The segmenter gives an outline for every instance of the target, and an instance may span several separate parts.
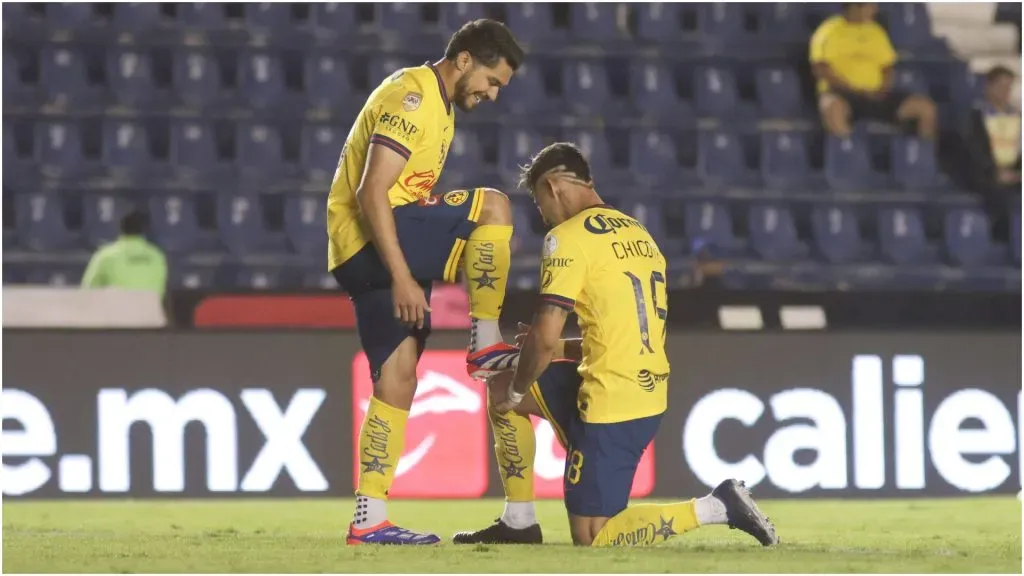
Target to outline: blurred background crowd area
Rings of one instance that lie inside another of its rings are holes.
[[[851,8],[843,3],[514,4],[420,3],[213,3],[3,3],[3,283],[77,285],[94,250],[121,235],[146,235],[167,257],[169,289],[289,290],[334,288],[326,266],[325,201],[341,147],[365,98],[391,71],[440,59],[449,35],[467,21],[486,16],[504,21],[528,49],[527,63],[494,103],[457,117],[457,131],[437,192],[480,185],[500,188],[513,198],[516,228],[512,288],[535,289],[543,225],[529,197],[513,183],[519,165],[551,140],[573,140],[590,158],[601,195],[648,226],[666,253],[673,286],[691,285],[711,269],[727,288],[801,287],[808,288],[1020,290],[1020,3],[880,3],[876,19],[898,54],[890,90],[919,97],[933,112],[938,134],[922,137],[920,123],[881,118],[855,121],[851,134],[830,133],[822,124],[812,65],[812,37],[823,23]],[[1005,159],[1014,151],[992,131],[998,126],[1016,126],[1016,161]]]

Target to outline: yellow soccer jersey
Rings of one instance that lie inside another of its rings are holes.
[[[875,21],[856,23],[849,22],[843,16],[835,16],[822,23],[812,36],[810,47],[810,60],[812,64],[819,63],[828,64],[836,74],[845,80],[853,89],[874,91],[881,88],[884,81],[884,70],[897,62],[897,55],[884,28]],[[828,82],[822,80],[818,82],[819,93],[829,90]]]
[[[541,294],[545,302],[576,311],[582,335],[581,386],[577,402],[584,421],[595,423],[619,422],[660,414],[666,410],[669,364],[665,351],[667,307],[666,260],[646,229],[635,219],[605,205],[590,208],[555,227],[545,238],[541,277]]]
[[[342,150],[328,199],[327,213],[328,251],[328,270],[333,269],[349,259],[368,243],[371,237],[356,198],[356,191],[362,178],[370,144],[385,146],[407,158],[408,162],[395,185],[388,193],[392,208],[429,197],[440,176],[454,133],[454,109],[437,71],[428,63],[419,67],[402,69],[390,76],[371,94],[352,127]]]

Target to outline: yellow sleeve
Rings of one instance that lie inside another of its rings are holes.
[[[91,258],[83,275],[80,286],[89,289],[106,287],[106,283],[103,272],[105,258],[102,250],[95,253]]]
[[[423,106],[423,95],[421,89],[412,84],[395,86],[383,97],[374,111],[375,116],[369,143],[386,146],[408,159],[424,138],[423,126],[427,126],[427,106]]]
[[[587,275],[587,261],[585,255],[577,242],[563,231],[552,230],[545,238],[542,257],[541,280],[541,295],[544,302],[572,311],[576,300],[583,288]]]
[[[835,27],[834,21],[830,19],[821,23],[812,36],[810,43],[809,54],[810,63],[827,63],[827,59],[825,49],[828,39]]]
[[[898,61],[898,56],[885,29],[880,25],[876,24],[874,28],[876,37],[873,46],[879,65],[885,68],[893,66]]]

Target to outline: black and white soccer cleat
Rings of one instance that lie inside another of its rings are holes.
[[[764,546],[772,546],[779,543],[779,539],[776,533],[775,527],[768,517],[759,510],[744,482],[731,479],[721,483],[712,491],[711,495],[719,500],[725,505],[729,528],[740,530],[754,537]]]
[[[497,519],[492,525],[474,532],[457,532],[452,539],[455,544],[541,544],[543,540],[540,524],[534,524],[526,528],[520,529],[513,528],[504,523],[501,519]]]

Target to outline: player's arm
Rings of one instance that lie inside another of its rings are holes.
[[[582,360],[582,338],[563,338],[559,342],[554,354],[554,358],[563,358],[579,362]],[[525,338],[528,333],[531,326],[519,321],[518,326],[519,331],[514,339],[516,346],[522,348]]]
[[[399,244],[395,222],[388,193],[396,184],[408,161],[408,156],[384,143],[375,143],[371,140],[362,179],[356,193],[361,210],[369,226],[373,242],[394,283],[413,279],[410,270]]]
[[[517,394],[523,395],[548,367],[560,345],[560,338],[567,317],[571,309],[567,309],[564,305],[547,301],[543,303],[535,315],[532,326],[524,339],[517,368],[512,383],[512,390]]]

